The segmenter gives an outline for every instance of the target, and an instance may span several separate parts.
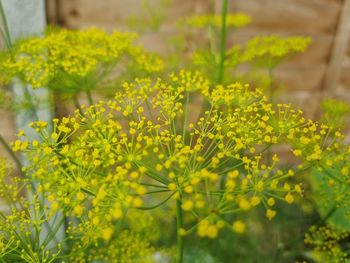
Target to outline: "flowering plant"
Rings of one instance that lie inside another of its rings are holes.
[[[69,227],[67,231],[79,232],[81,242],[86,245],[103,240],[107,243],[115,235],[119,235],[117,224],[129,211],[155,209],[172,200],[176,205],[178,260],[182,258],[184,237],[195,230],[200,237],[217,238],[220,229],[227,228],[239,233],[245,233],[244,213],[260,206],[264,207],[267,218],[271,220],[277,213],[276,203],[292,204],[303,196],[303,189],[297,175],[313,167],[326,171],[321,175],[327,179],[335,178],[345,183],[350,179],[347,165],[350,152],[341,146],[342,135],[338,132],[333,140],[326,139],[332,128],[304,119],[300,111],[296,111],[288,105],[274,105],[268,102],[260,90],[250,91],[248,86],[237,83],[224,87],[220,85],[213,86],[199,74],[182,71],[178,74],[171,74],[168,80],[139,79],[132,83],[124,83],[114,99],[107,102],[101,101],[95,105],[75,111],[75,116],[53,120],[53,132],[48,131],[46,122],[34,122],[32,126],[42,140],[31,141],[26,137],[13,143],[14,150],[24,151],[32,162],[24,171],[29,178],[38,183],[38,190],[51,204],[51,211],[62,211],[65,216],[76,218],[76,224]],[[284,168],[280,163],[278,153],[274,151],[276,145],[286,145],[299,160],[299,165]],[[203,105],[202,110],[194,116],[191,115],[194,97],[202,97]],[[344,167],[341,174],[329,173],[337,166]]]
[[[20,131],[17,140],[11,144],[12,151],[0,135],[0,140],[18,164],[20,176],[13,175],[12,170],[4,159],[0,159],[0,200],[8,205],[0,213],[0,260],[6,262],[155,262],[194,262],[193,257],[203,262],[235,260],[240,251],[240,245],[232,249],[230,240],[247,240],[249,236],[258,236],[258,222],[270,228],[279,222],[287,225],[278,232],[291,237],[287,223],[296,220],[285,217],[286,211],[310,211],[310,203],[318,209],[317,216],[322,217],[309,229],[297,230],[303,234],[272,249],[275,261],[290,259],[284,252],[289,252],[305,235],[305,244],[315,247],[313,254],[326,261],[337,260],[341,262],[348,258],[343,244],[348,236],[349,225],[346,220],[349,210],[350,150],[341,131],[349,110],[347,105],[330,100],[323,103],[325,113],[321,122],[306,119],[301,111],[288,104],[275,103],[272,70],[291,54],[304,51],[311,41],[307,38],[299,37],[282,38],[274,36],[252,38],[245,46],[234,46],[226,50],[226,28],[240,28],[251,22],[245,14],[227,14],[228,1],[224,0],[222,16],[211,15],[193,16],[185,20],[185,24],[208,31],[209,35],[221,34],[210,43],[210,50],[194,52],[191,67],[202,71],[177,70],[170,74],[163,70],[163,61],[133,43],[135,34],[114,32],[110,34],[98,29],[78,31],[64,30],[48,30],[43,37],[33,37],[19,41],[1,53],[1,81],[8,82],[15,77],[35,89],[44,86],[73,96],[77,108],[69,115],[54,118],[48,122],[36,119],[29,124],[33,132]],[[264,90],[236,81],[230,84],[226,70],[247,62],[254,67],[268,69],[270,80],[270,94],[265,95]],[[91,93],[117,77],[130,81],[118,82],[112,99],[102,99],[94,103]],[[90,105],[80,104],[76,96],[85,91]],[[14,152],[19,152],[27,161],[24,166]],[[224,251],[232,254],[219,256],[212,250]],[[29,101],[34,114],[36,109],[29,92]],[[152,22],[157,29],[160,23],[157,19]],[[299,254],[292,260],[307,257]],[[221,246],[210,246],[215,242]]]

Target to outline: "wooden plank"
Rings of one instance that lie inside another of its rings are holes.
[[[340,77],[343,65],[344,65],[344,59],[346,56],[346,52],[350,35],[350,0],[344,0],[343,5],[342,11],[340,16],[336,34],[330,60],[329,67],[326,73],[324,83],[323,90],[323,96],[327,96],[335,94]]]
[[[142,6],[142,0],[133,0],[131,5],[129,0],[106,0],[102,1],[90,0],[59,0],[59,15],[64,26],[71,28],[83,28],[95,26],[107,29],[114,29],[123,30],[127,29],[126,22],[132,17],[136,17],[146,15],[149,11],[144,9]],[[210,4],[209,6],[208,0],[203,1],[173,0],[169,6],[163,8],[163,11],[158,10],[160,12],[164,12],[165,17],[160,29],[162,31],[168,31],[176,27],[176,21],[182,17],[190,14],[199,13],[208,13]],[[157,10],[157,6],[161,1],[159,0],[153,0],[148,2],[150,2],[155,10]]]
[[[231,11],[237,11],[244,12],[252,16],[253,20],[250,27],[260,29],[264,29],[268,28],[272,29],[277,33],[283,32],[287,29],[290,34],[313,34],[316,32],[322,32],[335,33],[339,13],[342,5],[338,2],[322,0],[285,0],[281,1],[271,0],[236,0],[232,2]]]

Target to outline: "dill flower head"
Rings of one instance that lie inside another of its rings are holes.
[[[93,249],[92,250],[88,260],[90,262],[96,260],[104,260],[104,262],[118,262],[122,263],[135,262],[140,262],[150,263],[154,262],[152,253],[154,253],[154,248],[150,244],[147,239],[142,238],[137,232],[127,230],[123,230],[118,236],[118,238],[109,243],[106,247],[101,246]]]
[[[342,241],[347,239],[350,233],[333,228],[329,226],[322,226],[320,227],[312,226],[309,231],[305,236],[304,242],[309,245],[313,246],[313,254],[323,262],[346,262],[349,258],[348,252],[345,252],[341,245]]]
[[[62,244],[54,240],[54,236],[63,222],[57,214],[50,216],[52,210],[46,206],[40,198],[35,192],[33,185],[25,179],[10,174],[12,169],[8,166],[8,162],[4,158],[0,158],[0,196],[2,208],[1,211],[0,227],[1,231],[0,236],[0,259],[5,262],[11,262],[14,260],[17,262],[47,262],[54,261],[61,252],[62,248]],[[22,195],[33,193],[30,199]]]
[[[242,234],[246,228],[243,218],[233,222],[225,222],[226,215],[233,214],[241,215],[260,206],[264,207],[267,218],[271,220],[278,215],[276,203],[291,204],[303,195],[302,185],[293,178],[310,167],[322,167],[323,162],[332,156],[342,153],[336,164],[344,167],[350,156],[341,146],[342,135],[330,140],[326,139],[329,127],[303,118],[301,111],[295,110],[289,105],[269,103],[260,90],[249,90],[249,86],[236,83],[227,86],[213,85],[198,73],[181,71],[177,74],[171,74],[167,80],[136,79],[133,83],[124,83],[113,99],[107,102],[101,101],[95,105],[77,110],[74,116],[53,120],[53,132],[49,132],[45,123],[37,122],[31,125],[42,138],[42,142],[28,140],[24,137],[13,144],[14,149],[26,152],[34,163],[26,169],[28,176],[40,182],[40,190],[51,203],[57,203],[67,216],[78,218],[81,222],[79,233],[83,232],[88,241],[96,237],[108,240],[114,234],[108,229],[130,209],[153,209],[177,199],[188,220],[181,232],[185,235],[191,229],[197,229],[198,236],[216,238],[223,227]],[[278,153],[273,150],[275,145],[288,146],[301,164],[288,167],[282,166]],[[345,183],[348,175],[341,178]],[[324,172],[323,177],[329,176]]]
[[[70,220],[66,229],[64,213],[68,214],[69,207],[68,196],[64,200],[66,207],[50,193],[48,183],[44,186],[40,180],[36,189],[36,183],[32,183],[28,180],[10,174],[10,170],[5,159],[0,158],[0,196],[2,207],[0,223],[0,259],[7,263],[13,260],[17,262],[51,262],[66,259],[70,262],[89,262],[97,260],[124,262],[152,262],[152,255],[154,251],[151,242],[159,238],[160,233],[152,213],[133,211],[125,216],[120,205],[112,205],[112,214],[106,214],[96,203],[98,198],[103,198],[104,193],[100,190],[93,201],[94,206],[90,209],[78,204],[74,206],[73,211],[70,215],[75,217],[74,221]],[[116,228],[115,220],[124,217],[126,226],[120,229]],[[75,197],[80,201],[87,199],[81,192],[77,192]],[[57,196],[62,196],[63,192],[56,192]],[[64,190],[61,186],[59,191]],[[61,184],[65,180],[62,178]],[[137,191],[142,192],[142,188]],[[44,189],[48,191],[43,193]]]
[[[254,61],[257,65],[270,68],[274,68],[276,66],[287,56],[291,54],[300,53],[306,50],[312,40],[308,37],[287,37],[283,38],[275,35],[270,35],[272,36],[257,37],[250,39],[247,44],[242,56],[242,61]]]
[[[7,51],[3,51],[0,62],[4,76],[18,77],[24,82],[29,84],[35,88],[45,86],[55,89],[63,89],[64,91],[72,93],[93,88],[108,76],[118,63],[121,60],[129,59],[132,64],[144,72],[155,72],[162,69],[163,63],[159,58],[148,53],[140,46],[136,46],[133,42],[136,37],[136,34],[115,32],[110,34],[102,30],[92,28],[86,30],[76,31],[64,29],[56,30],[48,30],[43,37],[36,36],[21,40],[14,44],[14,47]]]
[[[210,27],[219,28],[221,27],[222,19],[220,15],[217,15],[205,14],[203,15],[197,15],[187,18],[185,21],[186,24],[195,28],[203,28]],[[251,23],[251,17],[243,13],[228,13],[226,19],[226,27],[231,28],[240,28],[245,26]]]

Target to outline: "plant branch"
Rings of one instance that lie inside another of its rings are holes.
[[[177,239],[177,263],[182,263],[183,261],[183,254],[184,248],[183,237],[181,233],[181,229],[183,228],[183,219],[182,208],[182,204],[181,195],[178,200],[176,202],[176,221]]]
[[[10,48],[12,45],[11,37],[10,34],[8,24],[4,10],[2,2],[2,0],[0,0],[0,13],[2,21],[3,26],[4,28],[4,32],[1,34],[3,35],[6,46],[6,48]]]
[[[86,94],[88,99],[89,105],[92,106],[94,104],[92,96],[90,90],[86,90]]]
[[[222,3],[221,23],[220,43],[220,54],[219,67],[217,81],[218,84],[222,84],[223,83],[224,75],[224,66],[225,58],[226,36],[227,30],[226,23],[226,19],[228,8],[228,0],[223,0]]]
[[[0,135],[0,142],[4,147],[9,154],[11,156],[15,163],[19,171],[22,172],[22,165],[20,161],[19,160],[16,155],[6,141],[3,137],[4,136]]]

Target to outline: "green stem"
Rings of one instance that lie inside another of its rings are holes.
[[[24,95],[26,96],[26,100],[30,101],[29,102],[29,105],[31,113],[32,113],[31,118],[32,116],[32,121],[39,121],[39,118],[37,110],[35,106],[32,97],[33,99],[32,93],[31,95],[27,85],[24,85],[23,87]]]
[[[183,131],[182,138],[184,143],[186,140],[186,132],[188,119],[189,101],[189,92],[186,92],[186,98],[185,107],[184,116]]]
[[[226,35],[227,31],[226,24],[226,19],[228,8],[228,0],[222,0],[221,26],[220,43],[220,53],[219,68],[217,81],[219,85],[223,83],[224,73],[225,52],[226,42]]]
[[[269,102],[273,103],[274,99],[274,83],[273,74],[273,70],[270,66],[268,69],[269,81],[269,89],[268,93],[269,97]]]
[[[75,108],[78,109],[81,113],[82,111],[79,101],[78,100],[78,99],[77,95],[76,94],[72,96],[74,97],[72,97]]]
[[[22,172],[22,165],[20,161],[19,160],[16,155],[6,141],[2,136],[1,134],[0,137],[0,142],[4,147],[6,150],[10,155],[16,164],[16,167],[17,165],[19,171]]]
[[[176,202],[176,217],[177,235],[177,263],[182,263],[183,261],[183,256],[184,248],[183,237],[181,234],[181,230],[183,227],[183,223],[182,204],[181,195],[178,200]]]
[[[325,223],[337,210],[337,206],[335,205],[334,205],[323,218],[320,219],[316,225],[316,227],[318,227]]]
[[[152,210],[161,206],[167,202],[175,193],[174,191],[173,193],[169,195],[166,199],[159,203],[153,206],[145,207],[136,207],[137,209],[142,210]]]
[[[2,1],[3,0],[0,0],[0,13],[2,21],[2,22],[4,29],[3,35],[6,46],[6,48],[10,48],[12,44],[11,38],[10,35],[9,29],[6,17],[3,6]]]
[[[268,69],[269,83],[268,98],[270,103],[273,103],[274,101],[274,86],[273,71],[272,67],[269,67]],[[271,161],[272,155],[270,148],[267,152],[267,164],[270,165],[271,165]]]
[[[90,90],[87,90],[86,93],[90,106],[92,106],[94,104]]]

